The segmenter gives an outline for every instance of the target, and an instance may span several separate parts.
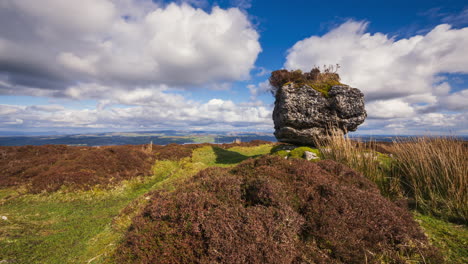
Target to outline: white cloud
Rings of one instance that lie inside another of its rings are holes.
[[[441,98],[440,103],[443,108],[450,110],[468,110],[468,89],[466,89],[459,92],[454,93],[445,97]]]
[[[256,85],[252,84],[247,85],[247,89],[248,88],[251,95],[250,99],[253,101],[257,100],[257,96],[260,94],[269,92],[272,88],[270,84],[269,85],[269,80],[266,80]]]
[[[271,71],[263,67],[259,67],[257,68],[258,72],[255,75],[259,77],[263,76],[268,75],[272,72]]]
[[[83,87],[93,84],[101,86],[117,86],[130,90],[135,86],[156,85],[163,84],[190,87],[203,85],[215,87],[217,83],[222,83],[247,79],[261,49],[258,34],[244,13],[237,8],[225,9],[214,7],[209,13],[185,4],[170,4],[166,6],[158,6],[149,0],[86,0],[82,1],[46,0],[40,2],[31,0],[6,0],[1,3],[0,19],[0,73],[7,77],[9,85],[14,85],[18,89],[9,89],[21,93],[31,93],[31,90],[19,88],[60,90]]]
[[[72,109],[57,105],[36,105],[30,106],[0,105],[0,129],[11,129],[19,125],[23,128],[111,128],[128,129],[143,128],[147,129],[160,128],[180,128],[189,129],[199,127],[216,130],[223,129],[232,129],[238,127],[248,127],[263,130],[270,130],[272,126],[271,109],[263,105],[253,105],[237,104],[229,100],[212,99],[205,103],[193,101],[187,101],[183,96],[165,93],[161,90],[156,89],[147,94],[150,90],[137,91],[131,94],[120,94],[105,102],[106,106],[87,109]],[[127,102],[128,105],[121,106]]]
[[[65,110],[65,107],[61,105],[52,104],[50,105],[36,105],[30,106],[25,109],[29,110],[36,111],[50,112],[54,112],[61,111]]]
[[[315,65],[333,64],[337,63],[341,65],[340,74],[344,82],[359,88],[365,93],[368,100],[377,100],[394,98],[422,93],[431,92],[437,85],[436,80],[438,74],[445,73],[468,73],[468,54],[465,49],[468,45],[468,28],[452,29],[446,24],[440,25],[424,36],[419,35],[406,39],[397,40],[381,33],[370,34],[365,32],[368,23],[362,22],[349,21],[321,37],[313,36],[298,42],[289,50],[285,67],[291,69],[309,70]]]
[[[403,117],[384,119],[374,119],[376,118],[367,119],[365,122],[356,133],[363,134],[406,135],[466,135],[468,124],[468,119],[466,115],[459,113],[422,113],[407,117]]]
[[[381,118],[385,119],[389,118],[410,117],[414,115],[415,113],[414,109],[407,103],[399,99],[394,99],[390,100],[380,100],[372,102],[366,105],[366,109],[368,113],[368,118]]]
[[[307,72],[315,65],[341,64],[340,73],[343,82],[363,91],[366,97],[368,114],[370,119],[382,119],[382,121],[366,122],[368,127],[376,128],[375,125],[390,128],[395,128],[404,125],[414,126],[421,130],[423,125],[429,126],[451,126],[455,118],[467,120],[467,115],[468,88],[454,93],[444,74],[468,74],[468,28],[454,29],[449,25],[443,24],[436,27],[426,34],[399,39],[380,33],[371,34],[366,32],[368,23],[364,22],[348,21],[322,36],[312,36],[296,43],[288,52],[285,67],[289,69],[301,69]],[[444,110],[462,111],[452,114],[444,114]]]
[[[412,119],[413,122],[419,126],[428,127],[432,126],[445,127],[451,127],[456,125],[457,120],[455,115],[448,115],[440,113],[428,113],[428,114],[417,116]]]

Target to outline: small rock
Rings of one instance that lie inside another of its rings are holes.
[[[8,220],[7,216],[1,216],[1,219],[7,221]]]
[[[314,153],[309,151],[304,151],[304,157],[307,161],[318,159],[320,158]]]

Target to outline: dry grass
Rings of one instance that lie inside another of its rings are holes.
[[[338,135],[334,135],[320,142],[324,158],[333,160],[348,165],[376,183],[385,196],[395,198],[403,196],[412,201],[415,207],[425,213],[429,213],[448,220],[467,224],[468,214],[468,194],[467,190],[468,162],[468,149],[466,143],[451,137],[421,137],[395,141],[392,145],[384,147],[391,153],[387,156],[376,151],[379,147],[375,142],[365,143],[360,143]]]
[[[353,141],[346,136],[344,138],[340,133],[335,133],[325,139],[317,140],[324,159],[330,159],[346,165],[363,174],[363,175],[377,184],[382,194],[388,197],[396,197],[401,193],[398,179],[394,177],[392,172],[393,168],[392,159],[388,156],[376,151],[378,145],[374,142],[369,142],[365,144],[360,142]]]
[[[466,223],[468,219],[468,187],[467,183],[468,171],[468,148],[464,142],[452,137],[422,137],[418,138],[413,138],[404,141],[400,140],[396,141],[392,148],[395,159],[395,172],[398,176],[401,182],[403,189],[409,197],[413,198],[417,207],[424,212],[433,214],[454,221],[461,221]]]

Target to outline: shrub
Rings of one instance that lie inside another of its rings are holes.
[[[175,144],[169,144],[164,146],[151,144],[142,146],[135,145],[92,147],[75,147],[62,145],[29,146],[7,147],[0,147],[0,187],[26,186],[29,192],[35,193],[56,191],[63,187],[71,189],[89,189],[94,185],[110,186],[123,180],[127,180],[135,177],[152,175],[152,170],[155,160],[172,160],[176,161],[192,156],[193,150],[211,144],[189,144],[185,145]],[[250,142],[233,144],[223,144],[215,146],[224,149],[235,147],[249,147],[263,145],[270,142],[259,140],[255,140]]]
[[[29,192],[36,193],[44,191],[54,192],[64,186],[76,189],[88,189],[94,185],[109,185],[124,180],[140,176],[151,175],[151,168],[154,162],[154,155],[148,152],[146,147],[129,145],[123,146],[91,147],[73,147],[62,145],[47,145],[41,146],[1,147],[5,154],[0,159],[0,187],[18,186],[22,185],[26,186]]]
[[[428,242],[409,212],[382,197],[373,183],[345,166],[329,160],[313,163],[296,159],[289,160],[268,155],[257,159],[250,159],[231,169],[209,168],[184,182],[175,190],[154,192],[148,205],[134,220],[122,243],[116,251],[115,259],[116,263],[350,263],[405,263],[405,259],[423,263],[444,263],[439,254]]]

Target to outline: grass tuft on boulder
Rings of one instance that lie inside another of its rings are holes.
[[[273,88],[272,93],[275,94],[282,87],[287,84],[291,83],[298,87],[305,85],[321,93],[323,96],[328,97],[328,93],[331,88],[336,85],[343,85],[340,81],[340,77],[337,72],[340,67],[338,64],[336,66],[330,65],[328,66],[324,65],[322,71],[319,67],[315,67],[309,72],[304,73],[300,70],[296,70],[290,71],[284,69],[280,70],[273,71],[269,79],[270,84]]]
[[[233,168],[210,168],[202,171],[172,191],[157,191],[151,194],[150,202],[140,214],[136,216],[114,258],[117,263],[350,263],[443,263],[441,256],[428,242],[409,212],[381,196],[375,184],[344,165],[328,160],[313,163],[298,159],[286,160],[277,156],[267,155],[260,158],[248,160]]]

